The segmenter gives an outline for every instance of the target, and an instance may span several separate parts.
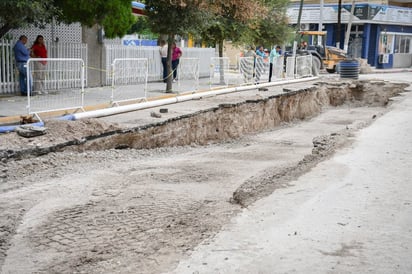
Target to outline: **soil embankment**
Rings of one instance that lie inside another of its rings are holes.
[[[353,107],[364,106],[385,106],[391,98],[404,90],[407,84],[394,84],[382,81],[351,81],[330,83],[320,82],[307,88],[292,90],[272,95],[261,94],[235,103],[222,103],[210,108],[195,109],[190,113],[173,117],[159,122],[153,121],[126,128],[116,124],[106,123],[96,119],[92,119],[76,121],[47,121],[45,125],[48,129],[48,134],[32,139],[22,138],[13,133],[2,136],[4,141],[0,144],[0,159],[29,157],[67,149],[72,149],[78,151],[133,148],[138,149],[149,149],[161,147],[180,146],[197,144],[202,145],[238,138],[247,134],[273,129],[284,123],[306,119],[317,115],[326,107],[349,104]]]

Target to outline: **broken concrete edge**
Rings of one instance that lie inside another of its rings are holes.
[[[312,153],[304,155],[303,158],[294,165],[289,166],[276,170],[268,170],[263,173],[259,179],[251,178],[238,187],[233,193],[230,202],[245,208],[252,204],[256,201],[268,195],[277,189],[284,188],[290,186],[290,177],[298,178],[310,170],[321,162],[332,157],[338,149],[351,143],[349,140],[353,133],[353,129],[343,129],[343,130],[326,135],[318,136],[313,139],[313,145]],[[363,128],[372,123],[372,118],[367,124],[363,124]],[[256,182],[263,182],[260,184],[256,184]]]
[[[362,123],[359,128],[353,129],[347,128],[327,135],[318,136],[312,139],[313,146],[312,153],[304,155],[302,159],[294,165],[289,166],[276,170],[268,170],[263,173],[259,179],[251,178],[238,187],[233,193],[230,202],[235,204],[239,204],[241,207],[245,208],[252,204],[256,201],[268,195],[277,189],[289,187],[290,177],[298,178],[310,170],[321,162],[332,157],[338,149],[350,145],[352,142],[351,138],[353,135],[354,131],[368,126],[376,120],[376,115],[373,115],[370,120],[365,123]],[[365,81],[362,83],[352,83],[347,87],[351,89],[357,88],[359,84],[368,83]],[[404,89],[404,92],[409,92],[411,91],[406,83],[401,83]],[[398,96],[403,92],[399,91],[392,96]],[[256,182],[263,182],[260,184],[256,184]],[[380,81],[375,84],[381,84],[381,81]]]
[[[16,133],[21,136],[26,138],[30,138],[46,134],[47,128],[46,128],[43,126],[37,126],[30,124],[26,124],[20,126],[15,129]]]
[[[146,131],[154,128],[163,126],[173,122],[180,121],[186,119],[205,113],[218,111],[220,109],[238,107],[245,104],[257,104],[262,102],[266,102],[271,99],[288,98],[303,93],[310,93],[315,91],[319,88],[317,84],[312,86],[300,89],[292,92],[266,96],[262,98],[251,100],[248,99],[237,103],[224,103],[217,106],[174,117],[161,121],[131,128],[111,130],[99,134],[86,136],[80,139],[65,142],[45,147],[25,148],[13,150],[14,149],[0,150],[0,159],[5,160],[22,158],[23,157],[34,157],[53,152],[61,151],[68,147],[83,145],[90,141],[95,141],[116,135],[134,134]],[[344,83],[340,83],[338,87],[348,87],[353,88],[354,83],[356,87],[361,86],[362,82],[358,81],[355,82],[351,81]],[[124,148],[130,148],[125,143]],[[327,84],[327,85],[331,83],[320,83],[320,85]],[[363,82],[368,83],[368,81],[364,81]],[[339,103],[344,103],[344,101]]]

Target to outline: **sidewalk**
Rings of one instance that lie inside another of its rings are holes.
[[[157,98],[161,98],[167,95],[169,96],[174,94],[178,94],[184,92],[200,90],[206,90],[210,89],[210,78],[202,78],[199,82],[199,86],[197,89],[192,81],[184,80],[173,84],[173,93],[169,94],[165,94],[166,84],[162,82],[151,82],[147,84],[147,96],[148,100],[153,100]],[[27,103],[28,101],[26,96],[19,96],[8,96],[0,97],[0,125],[5,124],[15,123],[20,121],[20,116],[28,114],[27,107]],[[89,110],[110,107],[110,100],[112,92],[112,88],[108,85],[103,87],[85,88],[84,102],[85,110]],[[31,97],[33,100],[37,99],[41,100],[46,99],[50,105],[50,109],[54,109],[53,104],[59,103],[52,99],[54,94],[48,94],[44,95],[39,95]],[[126,94],[126,96],[136,92],[133,86],[128,86],[126,87],[122,87],[122,93]],[[140,86],[138,92],[138,97],[144,97],[144,91]],[[53,116],[57,117],[64,114],[67,111],[62,111]]]
[[[151,82],[147,84],[147,101],[161,99],[166,97],[175,96],[180,93],[189,93],[205,91],[220,88],[224,88],[227,86],[210,85],[210,78],[201,78],[197,87],[193,80],[183,80],[173,84],[173,93],[169,94],[165,94],[166,84],[162,82]],[[28,115],[28,108],[27,97],[23,96],[6,96],[4,97],[0,97],[0,125],[17,124],[20,122],[22,116]],[[104,87],[85,88],[84,105],[84,110],[87,111],[111,107],[110,102],[112,89],[109,85]],[[37,99],[45,101],[48,105],[49,109],[57,109],[53,106],[60,104],[58,100],[52,100],[53,95],[49,94],[50,95],[42,95],[34,96],[32,100]],[[412,72],[412,68],[407,68],[403,69],[374,69],[372,74],[387,73]],[[126,94],[137,93],[133,86],[128,86],[123,88],[121,92]],[[62,116],[75,110],[68,111],[64,110],[55,112],[50,116],[55,117]],[[331,74],[326,73],[319,75],[327,78],[332,77],[339,77],[339,74]],[[141,97],[144,97],[144,90],[138,91]],[[131,103],[135,103],[136,101],[131,101]]]
[[[210,84],[210,78],[201,78],[198,85],[192,80],[183,80],[172,84],[173,93],[166,93],[166,84],[162,82],[151,82],[147,84],[147,101],[157,100],[187,94],[223,89],[229,87],[223,84]],[[27,97],[23,96],[12,96],[8,97],[0,97],[0,125],[13,124],[19,124],[22,115],[28,115],[27,106]],[[109,86],[103,87],[85,88],[84,103],[84,110],[87,111],[112,107],[110,100],[113,89]],[[143,102],[145,94],[141,85],[136,92],[136,86],[125,86],[121,88],[122,97],[139,98],[128,102],[120,103],[120,105]],[[61,104],[62,98],[53,98],[54,94],[48,94],[44,95],[38,95],[31,97],[32,103],[41,100],[45,101],[49,109],[56,109],[55,106]],[[275,86],[287,82],[294,82],[295,80],[283,79],[269,83],[264,83],[260,85],[248,85],[252,89],[256,89],[262,85]],[[61,116],[68,114],[81,111],[75,109],[68,111],[64,110],[55,112],[48,116],[53,117]]]

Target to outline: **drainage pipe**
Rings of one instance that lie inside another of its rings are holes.
[[[9,126],[0,126],[0,133],[5,133],[12,132],[18,127],[23,126],[21,125],[13,125]],[[24,124],[26,125],[42,127],[44,126],[44,122],[36,122],[38,123]]]
[[[0,126],[0,133],[6,133],[15,131],[17,127],[23,126],[21,125],[11,125],[9,126]],[[72,114],[68,115],[67,115],[60,117],[54,118],[54,120],[74,120],[74,118]],[[24,124],[28,126],[33,126],[44,127],[44,122],[35,122],[37,123]]]
[[[175,97],[162,99],[140,103],[108,108],[73,114],[70,117],[74,120],[89,118],[95,118],[107,116],[149,108],[165,105],[207,97],[229,93],[250,90],[258,88],[265,87],[281,85],[304,82],[314,80],[319,78],[317,77],[309,77],[307,78],[297,79],[266,83],[256,85],[240,86],[208,91],[189,94],[176,95]]]

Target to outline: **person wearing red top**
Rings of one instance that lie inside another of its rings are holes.
[[[177,76],[177,68],[179,64],[179,60],[182,55],[182,52],[180,48],[176,46],[176,44],[177,43],[173,42],[172,47],[172,62],[173,78],[173,82],[176,82]]]
[[[34,91],[35,91],[39,94],[40,94],[45,91],[44,90],[44,85],[46,73],[45,74],[46,68],[46,64],[48,63],[44,60],[40,60],[42,61],[34,61]],[[38,35],[36,39],[31,48],[31,57],[34,58],[47,58],[47,49],[44,43],[44,38],[42,35]]]

